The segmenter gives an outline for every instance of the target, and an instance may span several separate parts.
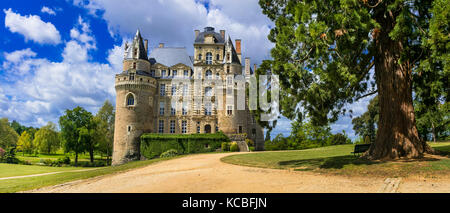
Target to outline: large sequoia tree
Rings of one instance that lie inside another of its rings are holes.
[[[433,150],[419,136],[416,126],[413,104],[413,76],[420,78],[419,73],[432,72],[448,82],[449,72],[449,18],[450,0],[290,0],[260,0],[259,4],[264,12],[275,24],[268,37],[276,46],[271,50],[272,60],[265,61],[257,72],[260,74],[269,71],[279,75],[281,88],[280,99],[281,113],[291,119],[302,119],[302,112],[307,113],[314,124],[321,125],[338,120],[339,115],[347,113],[345,106],[369,95],[378,94],[380,111],[376,142],[365,155],[371,159],[395,159],[401,157],[418,158]],[[442,87],[448,88],[448,84],[441,83]]]

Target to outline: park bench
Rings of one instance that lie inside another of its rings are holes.
[[[370,148],[371,144],[356,144],[354,148],[354,152],[353,150],[352,154],[363,153],[365,152]]]

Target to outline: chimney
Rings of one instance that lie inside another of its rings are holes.
[[[164,43],[159,43],[159,48],[164,48]]]
[[[236,52],[238,56],[240,63],[241,61],[241,39],[237,39],[235,40],[236,48]]]
[[[256,73],[257,66],[258,65],[254,64],[253,73]]]
[[[148,55],[148,41],[146,38],[144,41],[144,44],[146,55]]]
[[[225,30],[220,30],[220,33],[223,39],[225,40]]]
[[[199,34],[199,30],[195,30],[195,38],[197,38]]]
[[[251,58],[247,57],[245,59],[245,74],[246,76],[250,76],[250,59]]]

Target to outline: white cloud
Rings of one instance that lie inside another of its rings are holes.
[[[55,27],[52,23],[42,21],[40,17],[36,15],[32,15],[22,16],[18,13],[14,13],[11,8],[7,10],[3,10],[6,15],[5,20],[5,25],[10,31],[14,33],[18,33],[24,36],[26,41],[31,40],[40,44],[57,44],[61,43],[61,39],[59,31]]]
[[[209,11],[203,4],[207,1],[184,0],[167,0],[163,1],[133,0],[95,0],[87,2],[80,0],[74,0],[73,3],[78,6],[85,8],[92,14],[100,14],[104,20],[108,23],[109,30],[113,37],[126,37],[133,36],[139,27],[143,36],[149,39],[149,45],[154,48],[159,43],[164,43],[168,46],[186,47],[192,56],[193,52],[194,29],[202,29],[207,26],[213,26],[218,31],[225,28],[227,34],[233,39],[242,39],[242,48],[244,57],[251,57],[251,63],[259,63],[270,56],[269,52],[273,45],[266,39],[270,29],[271,21],[261,13],[257,0],[248,0],[244,1],[234,0],[230,1],[220,0],[215,0],[209,1]]]
[[[42,13],[46,13],[50,15],[56,15],[56,12],[52,9],[49,8],[45,6],[43,6],[41,10]]]
[[[13,72],[7,72],[1,77],[6,79],[11,78],[15,80],[0,84],[0,117],[7,117],[12,120],[16,120],[26,125],[38,126],[45,125],[47,121],[58,122],[58,118],[63,114],[65,109],[71,109],[77,106],[81,106],[94,114],[106,99],[114,102],[115,91],[114,86],[114,78],[115,74],[121,71],[119,64],[121,60],[118,56],[123,56],[123,47],[115,46],[109,52],[108,59],[120,61],[113,64],[106,64],[88,61],[89,55],[89,50],[95,48],[95,39],[87,33],[90,32],[89,25],[80,22],[71,30],[75,30],[79,33],[70,37],[72,39],[65,43],[65,47],[62,53],[63,61],[59,62],[51,61],[41,58],[36,58],[37,54],[30,49],[19,50],[9,53],[4,53],[5,59],[3,66],[8,68],[8,70],[23,70],[24,74],[18,75]]]

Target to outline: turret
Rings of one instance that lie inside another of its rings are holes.
[[[153,98],[156,91],[156,80],[149,75],[150,63],[147,58],[147,48],[143,41],[139,31],[137,31],[136,35],[131,45],[125,44],[124,69],[122,73],[115,75],[116,103],[115,126],[112,165],[117,165],[125,163],[129,161],[140,159],[140,136],[144,133],[153,131],[153,110],[154,102]]]

